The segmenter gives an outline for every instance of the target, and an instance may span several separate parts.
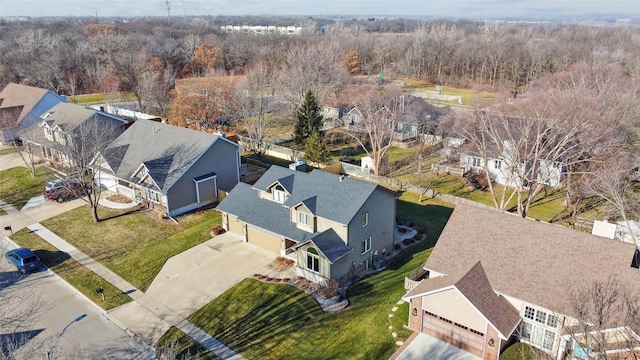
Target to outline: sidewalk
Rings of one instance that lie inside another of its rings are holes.
[[[222,359],[243,360],[241,356],[225,345],[188,321],[182,318],[149,295],[144,293],[101,264],[94,260],[37,222],[25,226],[56,248],[69,254],[72,258],[104,279],[132,298],[133,302],[121,306],[108,312],[107,315],[123,328],[152,346],[171,326],[175,326],[204,347]],[[2,217],[21,215],[19,211],[10,205],[0,201],[1,208],[9,214]],[[141,331],[145,334],[139,334],[136,330]],[[144,333],[144,329],[152,331]],[[23,221],[29,218],[25,215]]]

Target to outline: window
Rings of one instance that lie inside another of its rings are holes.
[[[316,249],[310,246],[307,250],[307,269],[308,269],[315,272],[319,272],[319,257],[318,253]]]
[[[371,249],[371,237],[365,238],[362,242],[361,254],[364,254],[370,251]]]
[[[149,200],[154,202],[158,203],[160,202],[159,198],[159,194],[157,192],[149,190],[148,192],[148,196]]]
[[[530,307],[526,306],[525,309],[524,317],[528,319],[534,319],[535,309],[534,309]]]
[[[282,204],[286,201],[287,197],[287,193],[284,190],[281,185],[276,185],[272,190],[272,199],[277,202]]]
[[[502,161],[500,160],[495,160],[494,163],[494,168],[496,169],[500,169],[502,165]]]
[[[533,322],[523,321],[520,328],[520,339],[538,348],[548,351],[552,351],[555,341],[556,335],[555,328],[557,327],[558,319],[555,315],[534,308],[529,306],[525,306],[524,315],[523,317],[532,321]]]
[[[304,212],[298,211],[298,223],[305,226],[311,227],[312,225],[312,215]]]
[[[362,216],[362,227],[364,227],[368,225],[368,212],[365,212]]]
[[[473,168],[474,167],[481,167],[481,158],[476,157],[472,157],[471,160]]]

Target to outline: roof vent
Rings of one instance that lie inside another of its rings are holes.
[[[343,178],[344,180],[344,175],[340,175],[339,178],[339,182],[342,182]]]

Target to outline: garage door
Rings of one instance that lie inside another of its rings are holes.
[[[277,255],[280,255],[281,243],[280,238],[274,236],[261,231],[248,225],[247,230],[247,240],[248,242],[261,247],[270,251]]]
[[[244,226],[242,222],[237,220],[237,218],[233,217],[230,215],[228,215],[228,223],[229,231],[233,233],[237,234],[241,236],[243,235],[243,232],[242,227]]]
[[[471,353],[483,357],[484,334],[452,321],[429,312],[425,311],[423,318],[423,332],[430,335],[447,342]]]

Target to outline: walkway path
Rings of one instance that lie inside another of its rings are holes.
[[[167,308],[158,301],[142,292],[113,272],[76,248],[37,222],[26,226],[33,232],[58,249],[69,254],[72,258],[104,279],[132,298],[139,309],[143,310],[145,316],[144,320],[146,326],[160,330],[160,336],[171,326],[175,326],[217,356],[223,359],[242,360],[243,358],[218,340],[210,336],[204,331]],[[128,305],[128,303],[106,313],[126,330],[131,332],[131,328],[139,325],[139,319],[131,315],[130,311],[123,312],[120,317],[118,309]],[[9,215],[20,215],[19,211],[10,205],[0,200],[0,207]]]

